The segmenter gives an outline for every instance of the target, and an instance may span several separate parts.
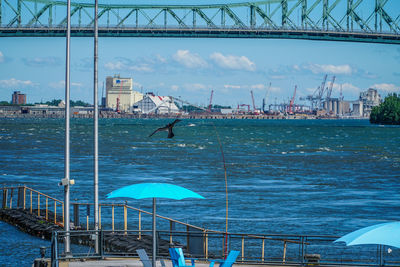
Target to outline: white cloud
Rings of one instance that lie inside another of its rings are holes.
[[[4,88],[8,88],[12,87],[14,89],[18,89],[18,87],[33,87],[37,85],[37,84],[29,80],[24,81],[22,80],[18,80],[14,78],[12,78],[8,80],[0,80],[0,87]]]
[[[184,87],[186,89],[189,91],[208,90],[209,86],[208,88],[206,85],[198,83],[193,83],[195,84],[185,84]]]
[[[0,63],[4,62],[4,56],[2,52],[0,50]]]
[[[269,76],[271,79],[278,80],[282,80],[288,78],[284,75],[271,75]]]
[[[154,71],[152,67],[148,64],[146,63],[136,64],[133,62],[125,62],[118,60],[114,62],[108,62],[104,64],[104,67],[109,70],[113,71],[120,70],[128,70],[140,72],[152,72]]]
[[[62,65],[63,62],[61,58],[55,57],[37,57],[33,58],[23,58],[22,61],[23,61],[25,65],[32,67],[51,67],[58,66]]]
[[[374,88],[380,90],[381,90],[387,93],[398,92],[400,91],[400,86],[396,86],[395,84],[382,83],[380,84],[374,84],[370,86],[370,88]]]
[[[333,65],[329,64],[325,65],[317,64],[310,64],[302,66],[304,70],[305,69],[309,70],[315,74],[325,73],[330,74],[344,74],[349,75],[356,71],[349,65],[348,64],[342,65]],[[299,66],[295,65],[294,64],[293,69],[298,70],[299,70]]]
[[[183,65],[188,68],[204,68],[208,66],[207,62],[201,58],[198,54],[192,53],[188,50],[179,50],[173,55],[173,59],[177,62]]]
[[[255,71],[256,69],[256,64],[244,56],[238,56],[228,55],[226,56],[221,53],[216,52],[212,54],[211,53],[210,57],[219,67],[227,69],[242,70],[251,71]]]
[[[115,61],[117,62],[108,62],[104,64],[104,67],[110,70],[119,70],[123,69],[124,65],[125,64],[120,61]]]
[[[254,84],[256,85],[251,85],[250,88],[254,89],[263,90],[267,88],[266,85],[262,84]]]
[[[225,87],[223,88],[230,89],[228,88],[235,89],[239,89],[243,87],[239,85],[231,85],[227,84],[223,86]]]
[[[51,88],[58,89],[64,89],[65,87],[65,82],[66,81],[62,80],[61,81],[49,83],[49,85]],[[70,86],[73,87],[82,87],[83,85],[82,83],[72,82],[70,82]]]

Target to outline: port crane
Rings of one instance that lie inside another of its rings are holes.
[[[335,78],[337,77],[333,76],[332,79],[332,80],[329,87],[327,91],[327,94],[326,97],[328,101],[331,97],[332,89],[333,89],[333,85],[335,81]]]
[[[263,99],[262,108],[262,112],[266,113],[265,107],[267,103],[268,96],[271,88],[271,83],[270,81],[269,86],[266,92],[265,98]]]
[[[208,108],[208,112],[211,112],[212,104],[213,95],[214,91],[212,89],[211,92],[210,100]]]
[[[256,108],[255,103],[253,91],[251,89],[250,93],[251,91],[251,95],[253,107],[253,112],[255,113],[256,112]]]
[[[289,107],[289,114],[293,114],[294,113],[293,111],[293,107],[295,99],[297,87],[297,85],[295,85],[294,93],[292,99],[290,100]]]

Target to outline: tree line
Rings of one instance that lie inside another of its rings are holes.
[[[400,125],[400,96],[395,93],[388,95],[385,99],[383,103],[382,102],[379,106],[373,107],[373,108],[370,115],[370,122],[376,124],[399,125]]]

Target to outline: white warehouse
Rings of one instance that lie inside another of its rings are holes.
[[[165,96],[155,96],[155,95],[151,93],[147,93],[143,98],[143,99],[139,101],[134,104],[134,110],[137,110],[142,113],[147,114],[153,113],[154,114],[160,114],[179,113],[179,109],[176,105],[171,97]]]

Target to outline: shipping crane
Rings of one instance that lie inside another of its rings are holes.
[[[241,107],[247,107],[247,112],[250,112],[250,105],[246,104],[241,104],[239,105],[238,103],[237,110],[239,111]]]
[[[295,86],[294,93],[292,99],[290,100],[289,109],[289,114],[293,114],[294,113],[293,111],[293,107],[296,94],[297,86],[296,84]]]
[[[332,79],[331,83],[330,84],[329,89],[327,91],[327,97],[326,97],[328,101],[331,97],[332,89],[333,89],[333,85],[335,81],[335,78],[337,77],[333,76]]]
[[[215,91],[211,90],[211,93],[210,100],[208,108],[208,112],[211,112],[212,104],[213,92]]]
[[[268,97],[271,87],[271,83],[270,81],[269,86],[266,92],[265,98],[263,99],[262,108],[262,112],[266,113],[265,106],[267,105],[267,101]]]
[[[256,108],[255,103],[253,91],[251,89],[251,93],[253,108],[253,112],[256,112]]]

